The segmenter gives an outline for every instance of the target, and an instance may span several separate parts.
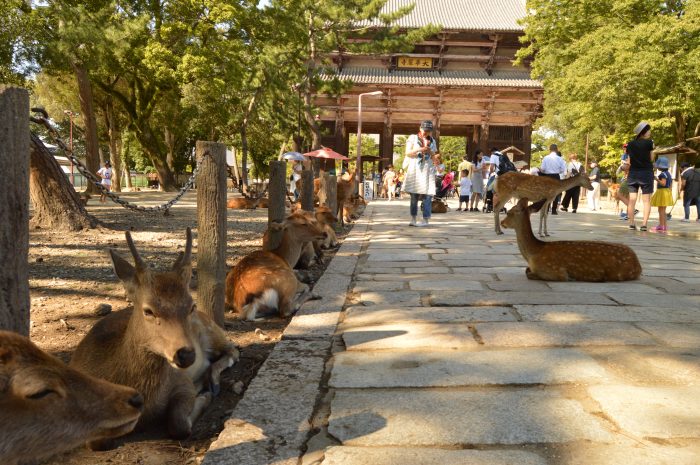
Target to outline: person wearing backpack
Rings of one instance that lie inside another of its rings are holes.
[[[558,146],[555,144],[550,144],[550,153],[543,158],[540,167],[539,175],[549,177],[557,180],[561,180],[566,175],[567,167],[565,162],[558,152]],[[557,209],[560,196],[557,196],[552,203],[552,215],[558,215]]]
[[[581,186],[576,186],[566,191],[566,192],[561,205],[561,210],[568,213],[568,208],[571,203],[572,207],[572,213],[576,213],[578,208]],[[569,154],[569,162],[566,166],[567,170],[567,179],[579,175],[582,168],[581,162],[578,162],[576,153]]]
[[[683,222],[690,222],[690,206],[694,203],[696,207],[697,215],[696,222],[700,222],[700,171],[688,163],[682,163],[681,182],[681,189],[683,192],[684,219],[680,220]]]

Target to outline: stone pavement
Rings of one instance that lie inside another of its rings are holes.
[[[335,465],[619,465],[700,465],[700,269],[699,224],[670,224],[681,233],[665,237],[647,233],[631,233],[611,215],[579,213],[549,217],[552,239],[596,239],[627,243],[637,251],[644,270],[641,280],[629,283],[546,283],[527,280],[512,229],[503,236],[494,235],[491,215],[451,211],[434,217],[430,228],[408,228],[407,202],[373,202],[336,259],[338,270],[326,274],[317,288],[324,297],[293,319],[280,345],[254,382],[261,381],[252,405],[245,407],[253,384],[204,463]],[[274,410],[276,418],[263,418],[254,409]]]

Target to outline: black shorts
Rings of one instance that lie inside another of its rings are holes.
[[[627,180],[627,185],[628,183],[630,193],[638,193],[640,189],[642,194],[652,194],[653,190],[654,178],[653,171],[630,171]]]
[[[469,202],[470,196],[468,195],[460,195],[459,197],[459,201],[460,203],[465,202],[465,203]]]

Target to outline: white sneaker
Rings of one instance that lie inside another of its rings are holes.
[[[416,221],[416,217],[412,217],[412,218],[409,224],[410,227],[414,227],[417,226]]]
[[[425,227],[429,226],[429,221],[427,219],[423,219],[420,223],[416,224],[416,227]]]
[[[683,218],[685,219],[681,219],[681,222],[685,223],[689,223],[690,221],[691,220],[687,219]]]

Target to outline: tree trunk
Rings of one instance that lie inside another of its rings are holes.
[[[93,228],[98,224],[97,220],[87,213],[78,196],[61,169],[56,160],[37,136],[32,133],[30,149],[30,197],[34,211],[34,215],[31,222],[33,226],[54,230],[75,231]]]
[[[144,124],[134,124],[135,132],[137,138],[146,154],[154,165],[159,179],[160,186],[163,191],[173,192],[178,190],[173,172],[168,166],[162,155],[164,151],[161,144],[149,126]]]
[[[113,175],[112,176],[112,190],[116,192],[121,192],[121,171],[122,165],[121,160],[121,156],[119,152],[119,142],[121,138],[119,123],[115,114],[113,104],[109,101],[105,107],[105,122],[108,130],[110,157],[110,162],[112,166]]]
[[[248,150],[247,133],[246,126],[247,125],[243,124],[240,130],[242,151],[241,149],[241,181],[242,179],[241,188],[243,193],[248,194],[248,169],[247,165],[248,159]]]
[[[0,175],[0,255],[2,262],[0,269],[0,329],[17,332],[29,336],[30,302],[28,280],[28,257],[29,237],[28,218],[29,214],[28,201],[28,178],[29,164],[27,159],[29,126],[29,96],[25,89],[0,87]]]
[[[122,144],[124,149],[123,152],[124,172],[125,182],[126,188],[130,190],[133,188],[132,182],[130,174],[130,165],[131,161],[130,150],[130,135],[127,131],[126,136],[126,145]]]
[[[164,129],[164,138],[167,149],[166,162],[169,169],[174,172],[175,171],[174,162],[175,141],[175,137],[173,133],[166,127]]]
[[[680,143],[685,142],[686,138],[687,120],[686,116],[679,112],[674,112],[673,114],[674,118],[675,142]]]
[[[96,173],[100,168],[99,146],[97,132],[97,126],[93,103],[92,86],[86,69],[82,64],[74,63],[73,67],[75,73],[78,86],[80,103],[85,129],[86,166],[92,173]],[[93,194],[98,192],[97,188],[92,184],[88,184],[87,189],[88,193]]]

